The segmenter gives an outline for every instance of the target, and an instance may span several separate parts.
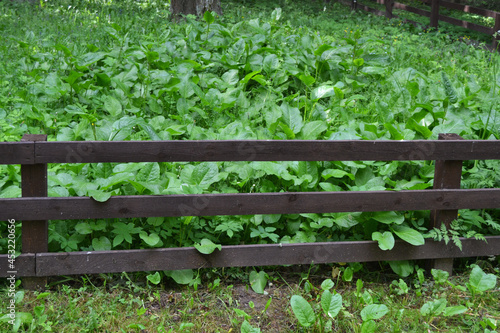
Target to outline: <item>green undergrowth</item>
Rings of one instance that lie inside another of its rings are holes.
[[[0,316],[0,330],[23,332],[240,332],[435,332],[497,332],[500,326],[498,277],[500,273],[497,261],[478,261],[478,265],[466,266],[451,278],[446,272],[434,270],[426,277],[422,268],[406,278],[400,278],[375,266],[349,275],[342,269],[346,266],[330,265],[266,269],[266,281],[258,294],[251,278],[255,270],[231,269],[204,269],[199,272],[200,284],[183,287],[173,284],[171,280],[153,281],[141,274],[101,275],[49,280],[48,286],[42,291],[26,291],[18,287],[10,296],[8,291],[0,292],[1,304],[9,304],[11,298],[15,304],[15,320],[7,314]]]
[[[202,19],[188,17],[177,23],[170,21],[168,2],[136,1],[50,1],[36,6],[5,1],[0,3],[0,141],[19,141],[24,133],[46,133],[49,141],[190,140],[436,140],[438,133],[456,133],[467,139],[499,140],[500,56],[457,41],[442,32],[427,32],[403,23],[352,11],[336,2],[330,6],[304,1],[223,1],[224,17],[214,17],[210,12]],[[391,249],[396,238],[418,246],[427,238],[449,241],[460,247],[459,236],[481,238],[500,234],[499,210],[463,211],[449,229],[428,229],[429,211],[197,217],[50,221],[49,251],[76,251],[193,246],[205,252],[214,251],[219,245],[354,240],[377,240],[382,249]],[[363,161],[345,162],[297,162],[116,163],[70,164],[49,165],[49,196],[88,196],[103,202],[113,195],[138,195],[322,191],[407,190],[432,188],[434,165],[430,161],[394,162]],[[462,188],[499,187],[499,161],[465,161]],[[17,197],[21,195],[19,166],[0,166],[0,198]],[[0,251],[7,252],[7,237],[0,239]],[[392,265],[400,272],[411,262]],[[6,224],[1,224],[0,233],[7,234]]]

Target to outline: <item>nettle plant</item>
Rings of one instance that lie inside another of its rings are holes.
[[[429,60],[423,65],[398,45],[383,41],[368,27],[342,31],[342,37],[297,26],[279,9],[235,22],[209,12],[201,21],[190,17],[177,24],[166,21],[164,11],[150,11],[151,22],[123,20],[117,11],[110,9],[105,13],[68,13],[81,27],[88,23],[97,31],[92,40],[85,40],[85,34],[72,33],[79,43],[62,38],[51,39],[56,32],[44,30],[41,42],[35,35],[37,28],[26,23],[26,33],[9,30],[8,48],[0,49],[12,61],[0,68],[9,77],[0,79],[0,106],[0,123],[5,133],[1,140],[17,141],[25,133],[47,132],[50,140],[239,140],[254,139],[285,140],[396,140],[435,139],[438,133],[453,132],[466,138],[498,139],[497,115],[499,78],[497,72],[499,57],[449,46],[437,55],[423,48],[426,58],[443,60],[439,65]],[[162,217],[143,219],[103,219],[92,221],[50,221],[50,251],[101,250],[199,245],[205,252],[221,244],[280,243],[374,239],[383,250],[391,250],[397,238],[421,246],[426,237],[457,240],[459,236],[480,236],[499,232],[497,211],[464,212],[450,230],[426,230],[427,211],[199,217],[187,216],[179,218]],[[431,162],[328,161],[312,162],[251,162],[58,164],[49,167],[49,196],[90,196],[104,202],[112,195],[277,192],[286,191],[409,190],[431,188],[434,168]],[[465,166],[464,185],[471,187],[480,182],[498,187],[497,164],[487,161]],[[15,197],[20,195],[18,166],[0,166],[0,197]],[[390,266],[403,276],[414,269],[410,262],[395,262]],[[11,50],[23,51],[14,56]]]

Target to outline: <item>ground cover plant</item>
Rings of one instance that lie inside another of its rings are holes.
[[[351,276],[339,274],[341,266],[319,265],[292,270],[284,268],[267,270],[268,281],[264,286],[264,292],[259,294],[252,290],[248,274],[241,269],[217,270],[202,270],[204,285],[180,288],[166,281],[154,283],[136,275],[103,275],[52,281],[46,290],[37,292],[20,290],[16,292],[17,321],[14,328],[19,332],[39,332],[43,331],[66,332],[299,332],[425,332],[429,331],[464,332],[497,332],[500,324],[498,277],[500,273],[497,263],[486,260],[461,271],[459,275],[451,277],[445,272],[433,269],[431,276],[426,278],[421,268],[411,277],[403,278],[379,269],[375,272],[367,270],[360,271]],[[0,317],[0,330],[7,331],[11,329],[5,315]],[[0,292],[0,299],[8,300],[6,292]]]
[[[499,139],[500,56],[460,42],[443,31],[430,32],[398,21],[355,12],[337,3],[326,6],[306,1],[222,1],[224,16],[187,17],[183,22],[170,22],[168,3],[151,1],[93,2],[65,1],[41,2],[39,6],[6,2],[0,2],[0,141],[19,141],[24,133],[46,133],[49,140],[163,140],[294,139],[325,140],[348,139],[393,140],[436,139],[438,133],[451,132],[469,139]],[[106,219],[91,221],[50,221],[49,251],[79,251],[223,244],[352,240],[377,240],[382,248],[389,248],[398,237],[420,246],[426,238],[451,241],[460,246],[458,236],[477,237],[500,234],[499,210],[462,211],[449,230],[427,229],[428,212],[348,213],[127,219]],[[432,186],[433,162],[275,162],[59,164],[49,167],[49,196],[89,196],[103,202],[113,195],[154,194],[425,189]],[[465,162],[462,187],[500,187],[499,161]],[[0,171],[0,197],[16,197],[21,194],[19,166],[1,166]],[[166,280],[194,285],[200,283],[200,275],[193,271],[148,273],[148,283]],[[389,266],[403,277],[417,271],[414,262],[394,262]],[[266,272],[253,274],[253,288],[264,284]],[[323,327],[319,320],[322,309],[315,309],[315,325]],[[1,237],[0,252],[7,252],[6,237]],[[354,274],[357,265],[343,267],[343,272]],[[0,224],[1,235],[7,234],[7,224]]]

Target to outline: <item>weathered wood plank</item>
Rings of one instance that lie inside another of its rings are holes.
[[[0,142],[0,164],[34,164],[34,144],[26,142]]]
[[[0,220],[10,218],[19,219],[76,219],[121,218],[164,216],[196,216],[313,213],[421,210],[466,209],[474,209],[497,208],[500,201],[500,189],[445,189],[441,190],[379,191],[267,193],[211,194],[140,196],[112,196],[105,204],[88,197],[11,198],[7,199],[0,199]]]
[[[33,277],[36,275],[35,266],[35,254],[22,254],[18,256],[15,260],[14,265],[15,267],[13,271],[9,266],[8,258],[8,254],[0,254],[0,277],[8,277],[14,275],[17,277]]]
[[[410,12],[415,13],[422,16],[429,17],[431,16],[431,13],[432,12],[421,9],[407,5],[401,3],[395,2],[394,5],[394,9],[398,9]]]
[[[491,28],[483,26],[473,23],[446,16],[440,15],[439,16],[439,20],[445,22],[449,23],[453,25],[458,26],[469,29],[470,30],[477,31],[485,34],[492,35],[495,31]]]
[[[208,161],[308,161],[383,160],[434,160],[438,159],[455,160],[490,159],[500,159],[500,140],[486,140],[478,141],[474,140],[454,141],[423,140],[405,141],[370,141],[366,140],[352,141],[325,141],[273,140],[267,141],[256,140],[252,141],[144,141],[98,142],[93,141],[77,142],[37,142],[35,149],[36,163],[85,163],[108,162],[171,162]]]
[[[458,161],[436,160],[433,189],[459,189],[461,185],[462,167],[462,161]],[[435,210],[431,211],[430,226],[432,228],[440,228],[443,224],[448,228],[453,220],[457,218],[458,214],[458,210],[444,209],[446,210]],[[439,269],[448,272],[451,276],[453,267],[453,259],[448,258],[444,259],[439,259],[428,261],[427,263],[430,269]],[[463,140],[463,138],[455,134],[440,134],[438,138],[441,140]]]
[[[445,245],[444,242],[427,241],[425,245],[416,247],[402,241],[397,241],[392,251],[381,251],[376,242],[371,241],[318,243],[249,245],[223,246],[221,251],[217,250],[209,255],[203,255],[192,247],[143,250],[98,251],[59,253],[45,253],[37,254],[36,260],[37,276],[105,273],[191,269],[214,267],[235,267],[281,265],[344,262],[357,262],[425,259],[471,257],[500,254],[500,236],[487,237],[487,242],[461,238],[463,248],[462,252],[454,245]]]
[[[22,239],[21,250],[22,253],[35,253],[48,251],[48,220],[34,216],[33,218],[27,219],[23,219],[22,224],[21,241]],[[47,164],[30,164],[28,165],[21,165],[21,173],[22,197],[47,197],[48,193],[47,176]],[[23,280],[23,286],[27,289],[31,290],[44,288],[46,284],[46,278],[27,278]],[[47,140],[47,135],[37,135],[27,134],[23,136],[22,141],[33,141],[35,142]]]

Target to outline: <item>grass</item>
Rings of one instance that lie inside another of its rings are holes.
[[[383,317],[374,321],[375,328],[385,332],[420,332],[435,331],[458,332],[493,332],[500,327],[500,311],[498,304],[500,289],[496,287],[473,296],[465,286],[469,283],[470,269],[466,269],[453,277],[447,278],[428,277],[424,279],[416,274],[402,279],[378,267],[376,273],[365,268],[356,273],[350,282],[337,275],[338,266],[322,265],[301,268],[295,267],[268,270],[269,280],[264,294],[256,294],[242,278],[245,274],[243,269],[222,271],[213,269],[199,271],[204,283],[194,287],[181,287],[167,280],[157,285],[148,284],[143,275],[104,275],[52,280],[43,292],[18,291],[18,303],[15,311],[32,314],[32,321],[21,325],[19,332],[37,332],[51,330],[57,332],[239,332],[245,320],[255,329],[259,328],[263,332],[317,332],[321,331],[346,332],[359,332],[363,323],[362,310],[370,305],[383,304],[389,309]],[[340,294],[343,300],[343,306],[339,313],[329,325],[306,329],[302,327],[293,313],[290,303],[291,295],[302,295],[318,312],[316,305],[320,300],[322,281],[332,279],[334,292]],[[462,314],[446,316],[442,313],[434,315],[422,315],[423,304],[445,298],[448,307],[461,306],[466,308]],[[491,272],[498,277],[500,273],[498,262],[478,261],[485,272]],[[0,330],[8,331],[11,326],[3,321],[0,325]],[[0,295],[4,305],[10,300],[3,291]]]

